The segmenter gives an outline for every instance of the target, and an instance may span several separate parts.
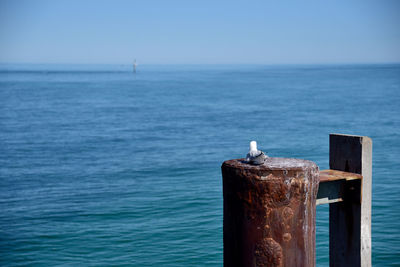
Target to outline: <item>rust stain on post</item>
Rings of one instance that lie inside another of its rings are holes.
[[[275,158],[268,158],[264,164],[256,166],[248,164],[242,159],[225,161],[222,166],[224,205],[224,267],[236,266],[301,267],[315,267],[315,214],[316,198],[319,180],[319,171],[317,165],[310,161],[297,159]]]

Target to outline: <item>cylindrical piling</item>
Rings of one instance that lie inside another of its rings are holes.
[[[224,249],[224,267],[238,266],[249,267],[315,267],[315,209],[319,178],[318,166],[310,161],[297,159],[277,158],[268,158],[264,164],[256,166],[248,164],[242,159],[225,161],[222,166],[224,209],[223,235]]]

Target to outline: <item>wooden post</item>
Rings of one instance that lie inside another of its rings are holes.
[[[316,164],[310,161],[296,159],[268,158],[263,165],[256,166],[248,164],[242,159],[225,161],[222,166],[224,207],[223,232],[224,254],[224,267],[230,267],[315,267],[315,223],[316,201],[319,179],[319,170]]]
[[[343,197],[343,201],[330,204],[329,220],[330,250],[330,267],[371,267],[371,199],[372,177],[372,141],[369,137],[333,134],[330,134],[330,169],[360,174],[362,175],[362,179],[358,179],[347,182],[344,189]]]

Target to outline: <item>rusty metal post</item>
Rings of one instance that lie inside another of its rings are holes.
[[[315,225],[316,201],[319,179],[319,170],[317,164],[306,160],[281,158],[268,158],[263,165],[256,166],[248,164],[242,159],[225,161],[222,166],[224,209],[223,236],[224,250],[224,267],[240,266],[247,267],[315,267]]]

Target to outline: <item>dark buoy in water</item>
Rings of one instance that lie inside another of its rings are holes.
[[[268,157],[269,156],[265,155],[263,151],[257,149],[257,145],[256,141],[251,141],[250,144],[250,148],[246,158],[247,163],[254,165],[259,165],[263,164]]]

